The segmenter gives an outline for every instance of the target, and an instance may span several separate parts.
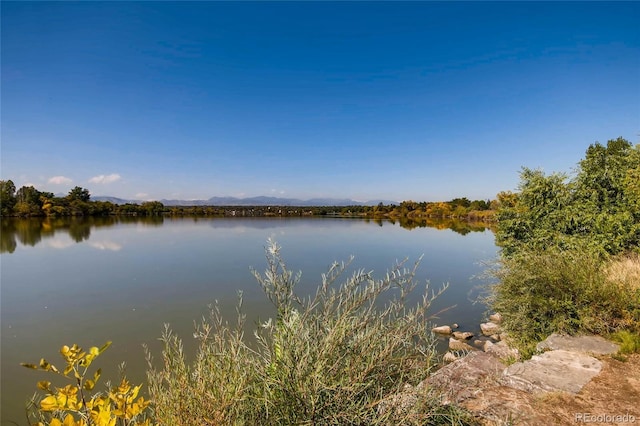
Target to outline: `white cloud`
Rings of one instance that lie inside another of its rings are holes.
[[[73,180],[69,178],[64,176],[55,176],[48,179],[48,183],[57,185],[70,184]]]
[[[114,182],[115,182],[121,179],[121,175],[115,173],[114,174],[106,175],[101,175],[95,176],[89,179],[89,183],[108,184]]]
[[[147,199],[149,198],[149,194],[141,192],[136,194],[135,193],[135,198],[140,199]]]

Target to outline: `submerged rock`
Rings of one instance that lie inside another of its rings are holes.
[[[432,328],[432,332],[440,334],[451,334],[451,327],[447,325],[443,325],[445,326],[440,326]]]
[[[473,347],[472,347],[466,343],[458,340],[452,337],[449,340],[449,349],[453,351],[469,351],[473,350]]]
[[[468,340],[474,337],[474,333],[468,332],[464,332],[454,331],[453,333],[453,337],[459,340]]]

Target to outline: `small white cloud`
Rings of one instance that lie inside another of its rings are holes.
[[[72,179],[69,178],[64,176],[55,176],[48,179],[48,183],[58,185],[68,184],[72,183]]]
[[[140,193],[135,194],[135,198],[140,199],[145,199],[149,198],[149,194],[140,192]]]
[[[89,179],[89,183],[108,184],[114,182],[115,182],[121,179],[121,175],[115,173],[114,174],[106,175],[101,175],[95,176]]]

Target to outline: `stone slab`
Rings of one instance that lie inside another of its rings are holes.
[[[538,344],[537,351],[552,350],[561,350],[584,353],[586,354],[603,355],[613,354],[617,353],[620,346],[599,336],[572,336],[556,334],[554,333]]]
[[[487,382],[493,380],[497,380],[502,374],[505,367],[495,356],[482,352],[475,351],[443,367],[427,378],[424,383],[428,386],[445,392],[446,396],[444,403],[459,402],[470,397],[476,392],[480,391]]]
[[[502,381],[505,385],[513,388],[535,393],[543,391],[561,391],[577,393],[595,376],[601,371],[602,363],[597,359],[583,353],[572,352],[564,350],[553,350],[534,356],[529,360],[513,364],[504,371]]]

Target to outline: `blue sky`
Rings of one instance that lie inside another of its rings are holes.
[[[622,136],[637,144],[640,131],[640,3],[408,2],[137,2],[2,2],[1,178],[62,194],[77,185],[88,188],[92,194],[141,199],[203,199],[215,196],[345,197],[360,200],[375,199],[433,201],[465,196],[472,199],[493,199],[498,191],[516,189],[521,166],[567,172],[574,168],[589,144]]]

